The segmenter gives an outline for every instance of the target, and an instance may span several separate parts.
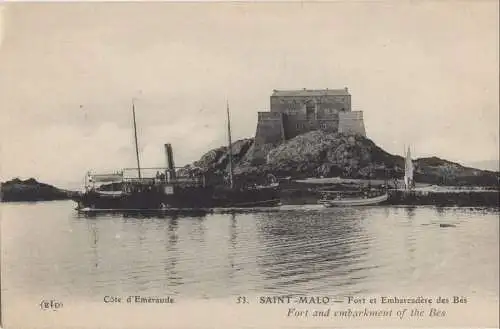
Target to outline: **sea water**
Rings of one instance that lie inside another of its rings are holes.
[[[344,309],[366,306],[347,303],[349,298],[386,298],[406,296],[464,298],[473,318],[463,319],[463,309],[449,308],[446,322],[437,322],[430,325],[461,323],[468,319],[474,324],[498,326],[499,222],[497,209],[406,207],[323,208],[316,206],[285,207],[279,210],[238,213],[218,213],[195,217],[171,216],[79,215],[70,201],[35,203],[1,203],[1,278],[3,326],[15,328],[34,324],[50,327],[55,324],[85,327],[148,327],[203,328],[212,326],[251,327],[299,327],[316,326],[335,327],[332,319],[313,320],[294,315],[291,309],[302,310],[296,305],[283,305],[279,296],[305,296],[320,299],[332,298],[323,308],[341,307],[330,302],[337,298]],[[127,297],[171,299],[168,303],[127,303]]]

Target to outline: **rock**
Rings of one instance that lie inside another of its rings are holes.
[[[51,185],[39,182],[32,178],[23,181],[17,178],[11,180],[1,184],[1,202],[18,201],[45,201],[69,199],[77,192],[73,192],[59,189]]]
[[[198,168],[204,172],[211,171],[215,171],[226,170],[229,162],[229,147],[221,147],[210,151],[203,155],[198,161],[194,162],[192,167]],[[253,139],[243,139],[232,143],[231,146],[232,155],[233,159],[233,163],[239,163],[244,157],[253,143]]]
[[[290,176],[295,178],[312,177],[374,178],[383,179],[404,178],[404,157],[390,154],[379,147],[370,139],[359,135],[353,135],[329,133],[321,131],[311,131],[280,144],[268,144],[256,146],[251,138],[237,141],[232,144],[233,158],[233,171],[234,175],[246,180],[259,181],[268,174],[272,174],[278,177]],[[435,157],[418,159],[413,161],[415,168],[414,173],[416,182],[436,184],[498,186],[498,172],[484,171],[467,167]],[[198,167],[201,171],[213,173],[217,175],[226,175],[228,168],[228,153],[227,147],[221,147],[208,152],[192,165]]]
[[[442,223],[441,222],[439,226],[442,228],[452,227],[456,227],[456,225],[452,224]]]

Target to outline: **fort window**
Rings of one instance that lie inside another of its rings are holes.
[[[308,117],[314,116],[315,112],[315,104],[313,103],[310,103],[306,104],[306,113]]]

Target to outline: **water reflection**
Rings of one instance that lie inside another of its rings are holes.
[[[146,291],[157,288],[173,288],[182,284],[182,278],[177,271],[177,267],[180,253],[178,249],[178,226],[179,219],[177,215],[167,216],[134,216],[122,214],[111,214],[96,216],[78,214],[74,216],[77,231],[77,225],[85,225],[88,233],[88,250],[87,255],[88,261],[88,289],[92,292],[102,291],[103,286],[121,293],[123,287],[132,292]],[[191,218],[191,222],[198,227],[204,218]],[[198,231],[203,237],[203,229],[198,228],[189,234],[194,237]],[[163,246],[164,253],[158,253],[159,245]],[[82,266],[86,263],[82,262]]]
[[[446,208],[441,206],[437,206],[435,209],[436,211],[436,215],[437,213],[438,217],[443,218],[445,216]]]
[[[200,245],[203,245],[205,242],[206,236],[205,217],[198,217],[194,218],[182,218],[189,223],[190,231],[186,234],[189,238],[195,241]]]
[[[236,242],[238,237],[237,232],[237,225],[236,216],[234,213],[230,215],[229,231],[228,248],[228,258],[229,266],[231,270],[229,272],[229,277],[231,280],[234,276],[234,271],[240,270],[236,267],[235,262]]]
[[[95,300],[105,295],[137,295],[179,294],[185,298],[215,298],[250,294],[255,292],[312,294],[385,293],[391,292],[406,293],[417,287],[424,293],[469,293],[471,285],[480,294],[498,290],[498,211],[475,209],[455,209],[383,207],[352,209],[290,210],[271,213],[215,214],[204,216],[131,216],[115,215],[81,216],[53,203],[33,206],[1,208],[6,220],[1,222],[3,233],[9,230],[9,235],[2,235],[2,286],[8,285],[10,297],[29,293],[41,295],[70,296]],[[439,223],[456,223],[457,228],[440,228]]]
[[[263,253],[258,259],[258,265],[264,277],[264,289],[282,291],[287,290],[291,293],[305,293],[313,289],[329,288],[352,285],[365,278],[363,260],[367,254],[368,242],[369,238],[365,236],[359,223],[365,219],[365,212],[352,209],[336,209],[327,214],[319,212],[287,212],[272,214],[263,214],[258,216],[259,243],[263,246]]]
[[[93,252],[95,269],[99,267],[99,262],[98,241],[98,231],[97,226],[95,221],[89,221],[88,224],[88,229],[90,233],[90,238],[91,244],[90,248]]]
[[[405,209],[406,214],[409,219],[412,220],[415,216],[416,211],[417,207],[415,206],[406,206]]]
[[[168,221],[168,226],[166,231],[165,244],[165,253],[169,256],[165,258],[163,270],[164,270],[166,281],[171,286],[176,287],[182,284],[182,277],[180,277],[176,269],[179,257],[179,251],[177,246],[178,242],[178,216],[172,216]]]
[[[417,244],[417,239],[419,227],[419,223],[414,220],[416,213],[416,207],[412,207],[406,208],[407,221],[409,228],[404,230],[404,248],[402,248],[406,253],[406,261],[405,261],[409,268],[410,278],[412,278],[416,275],[418,275],[417,270],[416,254]]]

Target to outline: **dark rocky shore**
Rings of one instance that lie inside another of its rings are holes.
[[[25,180],[21,180],[16,178],[1,184],[0,200],[3,202],[12,202],[45,201],[59,200],[70,199],[75,192],[60,189],[51,185],[39,182],[32,178]]]

